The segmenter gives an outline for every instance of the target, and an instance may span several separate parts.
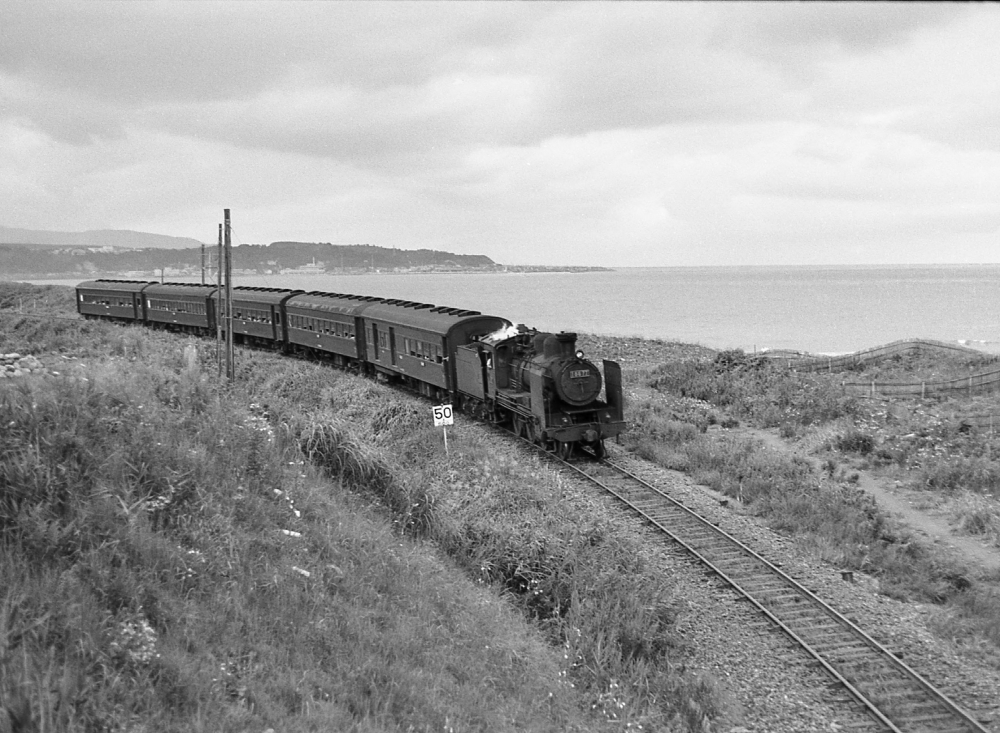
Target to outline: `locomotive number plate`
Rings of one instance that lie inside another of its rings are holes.
[[[581,378],[587,378],[590,374],[589,370],[584,369],[582,370],[571,370],[569,376],[574,379]]]

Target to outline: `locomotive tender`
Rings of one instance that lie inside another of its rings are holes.
[[[233,287],[233,340],[324,359],[385,381],[399,383],[435,400],[444,400],[485,420],[512,428],[514,432],[567,458],[577,446],[587,446],[600,459],[604,454],[604,440],[624,431],[621,371],[617,362],[603,361],[604,374],[576,348],[576,333],[543,333],[474,311],[409,301],[348,294],[255,287]],[[77,285],[77,311],[85,318],[108,319],[203,335],[212,335],[225,325],[219,318],[221,293],[215,286],[102,279]]]

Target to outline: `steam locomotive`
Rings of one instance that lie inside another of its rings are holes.
[[[622,375],[618,363],[604,360],[603,373],[576,348],[576,333],[542,333],[481,312],[410,301],[340,293],[237,286],[232,294],[232,340],[323,359],[388,382],[398,383],[435,400],[444,400],[484,420],[511,428],[515,433],[567,459],[577,447],[586,447],[599,459],[605,455],[604,441],[624,431]],[[76,289],[77,311],[85,318],[107,319],[210,336],[225,330],[227,319],[221,319],[223,295],[215,286],[102,279],[80,283]]]

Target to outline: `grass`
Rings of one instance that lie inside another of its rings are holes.
[[[862,375],[863,379],[876,381],[921,382],[943,381],[996,368],[997,356],[986,354],[981,355],[942,351],[922,351],[918,350],[896,354],[880,362],[854,365],[848,368],[845,375],[849,381],[856,379],[857,375]]]
[[[429,538],[480,586],[496,588],[562,652],[560,677],[578,691],[594,710],[603,709],[614,689],[614,721],[664,728],[699,729],[703,721],[724,714],[710,683],[685,677],[679,670],[686,651],[672,632],[679,610],[666,585],[640,560],[639,548],[621,540],[609,520],[594,519],[593,508],[566,500],[561,478],[533,459],[516,460],[498,453],[491,438],[463,433],[453,435],[446,455],[440,431],[430,428],[426,403],[406,399],[382,386],[323,369],[321,385],[296,382],[293,390],[286,389],[299,365],[277,356],[254,354],[261,364],[251,372],[249,390],[269,400],[267,407],[275,416],[292,412],[285,402],[313,393],[308,417],[300,421],[276,418],[299,442],[312,463],[332,475],[338,472],[388,512],[395,527],[409,535]]]
[[[206,378],[185,373],[181,353],[166,353],[158,363],[92,367],[84,381],[34,379],[0,391],[0,420],[6,426],[0,476],[4,499],[0,507],[2,614],[0,630],[4,706],[44,727],[69,730],[128,729],[140,724],[160,730],[243,730],[249,725],[284,729],[431,730],[447,729],[554,730],[587,724],[574,690],[559,682],[559,655],[490,591],[460,577],[425,548],[399,534],[374,511],[312,474],[296,443],[285,439],[235,394],[213,394]],[[347,483],[368,478],[337,467],[330,474]]]
[[[0,671],[0,712],[14,728],[49,730],[349,730],[364,731],[519,730],[698,730],[727,712],[712,683],[683,673],[686,645],[673,631],[679,608],[667,584],[642,562],[637,548],[618,537],[612,518],[594,518],[542,464],[503,457],[486,439],[455,438],[446,456],[438,432],[426,427],[426,406],[365,380],[270,354],[241,352],[236,385],[219,383],[205,351],[185,339],[100,323],[34,322],[2,314],[0,343],[39,355],[50,346],[77,360],[70,376],[32,376],[0,384]]]
[[[988,537],[1000,537],[1000,517],[991,496],[996,496],[1000,471],[993,437],[964,429],[959,422],[940,418],[941,410],[896,407],[873,409],[868,402],[841,394],[836,375],[802,374],[738,353],[722,352],[714,360],[694,359],[665,363],[646,372],[651,395],[631,405],[632,430],[625,436],[626,445],[639,455],[667,467],[690,473],[695,480],[740,501],[779,531],[796,538],[801,547],[843,568],[861,570],[878,576],[883,592],[896,597],[930,602],[946,609],[941,634],[978,639],[1000,660],[1000,606],[995,604],[998,578],[978,577],[960,562],[947,557],[888,518],[868,495],[857,490],[850,459],[868,466],[890,465],[911,470],[909,480],[931,491],[956,498],[952,508],[964,531]],[[768,450],[757,439],[711,430],[712,426],[733,426],[741,422],[761,428],[778,428],[783,438],[802,437],[835,428],[822,447],[829,454],[824,471],[815,471],[809,462]],[[845,469],[833,456],[848,456]],[[920,361],[918,373],[926,373],[929,367]]]
[[[59,286],[46,285],[40,286],[27,286],[21,283],[14,282],[0,281],[0,311],[13,311],[25,313],[37,313],[49,315],[67,315],[67,311],[72,311],[75,306],[73,301],[74,295],[70,295],[67,308],[67,288]]]
[[[752,356],[736,350],[719,352],[713,361],[691,360],[665,363],[652,370],[648,384],[655,389],[681,397],[706,402],[725,412],[728,419],[746,420],[763,427],[776,427],[787,424],[798,425],[813,425],[855,414],[858,399],[844,394],[838,383],[825,375],[803,374],[791,378],[786,368],[765,358]]]

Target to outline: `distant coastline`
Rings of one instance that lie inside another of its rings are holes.
[[[424,276],[428,275],[523,274],[541,274],[603,272],[614,272],[617,268],[590,266],[499,266],[495,268],[458,268],[446,269],[418,268],[408,269],[404,268],[364,270],[359,268],[341,270],[334,268],[329,270],[311,269],[288,269],[277,272],[238,269],[234,269],[234,276],[279,276],[316,277],[342,276],[359,277],[372,275]],[[101,278],[114,279],[154,280],[176,278],[187,280],[200,277],[200,270],[167,268],[162,274],[160,270],[143,271],[69,272],[45,273],[16,273],[0,276],[0,281],[18,281],[43,283],[49,281],[72,281],[76,282]],[[214,268],[209,279],[215,281]]]
[[[435,274],[597,272],[613,271],[606,267],[566,265],[514,265],[498,263],[483,254],[463,254],[434,250],[405,250],[365,244],[336,245],[329,243],[275,242],[268,245],[245,244],[232,247],[232,274],[242,276],[332,276],[378,274]],[[140,234],[130,233],[134,239],[131,246],[122,246],[120,237],[109,243],[96,242],[64,245],[0,242],[0,280],[82,278],[155,279],[200,278],[203,272],[215,274],[219,257],[216,246],[177,248],[142,247],[146,240]]]

